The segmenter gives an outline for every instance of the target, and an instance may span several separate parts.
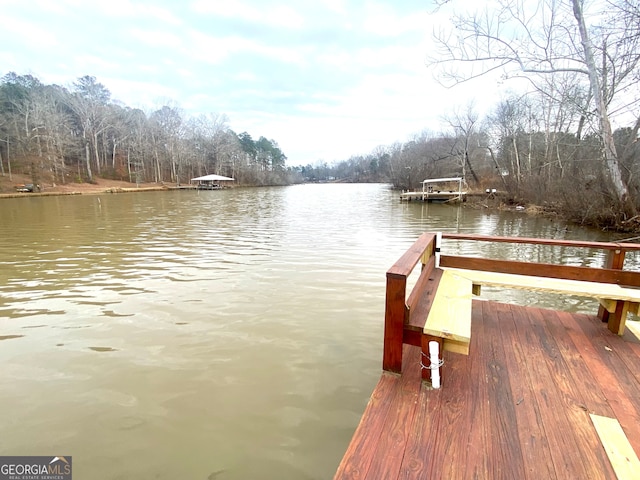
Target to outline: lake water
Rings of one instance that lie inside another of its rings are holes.
[[[434,231],[607,240],[597,232],[569,229],[548,220],[517,213],[497,213],[445,205],[402,203],[387,185],[329,184],[268,188],[2,199],[0,206],[0,455],[72,455],[77,479],[331,479],[381,372],[385,272],[423,231]]]

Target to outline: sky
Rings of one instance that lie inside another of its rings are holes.
[[[164,105],[180,107],[186,117],[212,113],[226,115],[230,127],[237,133],[249,132],[256,141],[261,135],[277,142],[291,166],[343,161],[354,155],[366,155],[382,145],[404,142],[423,131],[445,131],[442,118],[456,109],[465,110],[471,101],[481,113],[499,101],[500,87],[495,81],[477,82],[447,89],[439,85],[425,62],[432,47],[432,29],[446,21],[449,12],[435,10],[431,0],[316,0],[312,2],[259,0],[0,0],[3,21],[0,30],[0,76],[10,72],[34,75],[44,83],[70,87],[77,78],[90,74],[110,90],[113,99],[150,113]]]

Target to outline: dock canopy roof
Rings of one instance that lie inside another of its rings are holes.
[[[192,178],[191,181],[234,181],[234,178],[213,174],[209,174],[211,175],[207,175],[195,178]]]
[[[427,179],[421,182],[421,183],[425,184],[428,183],[449,182],[455,182],[453,181],[459,182],[463,180],[461,177],[450,177],[448,178],[441,178]]]

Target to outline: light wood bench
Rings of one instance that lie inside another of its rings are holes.
[[[614,329],[609,323],[609,329],[621,336],[624,332],[627,313],[633,313],[637,315],[640,309],[640,288],[625,287],[616,284],[541,277],[536,276],[451,268],[444,267],[424,325],[421,343],[423,358],[423,370],[423,379],[430,379],[430,375],[428,342],[435,339],[440,345],[441,357],[443,350],[468,355],[471,338],[471,326],[472,300],[474,295],[480,295],[482,286],[519,289],[592,298],[598,300],[602,306],[612,313],[618,309],[618,304],[622,304],[622,316],[619,324]]]
[[[428,312],[421,338],[422,362],[422,376],[423,380],[431,381],[431,364],[429,350],[429,342],[435,340],[440,344],[439,361],[442,361],[443,350],[468,355],[471,335],[472,292],[473,282],[451,271],[444,270],[441,274],[433,300]]]
[[[622,303],[622,315],[620,323],[615,333],[623,335],[625,327],[627,313],[633,313],[637,315],[640,309],[640,288],[626,287],[615,284],[543,277],[528,275],[513,274],[475,270],[453,269],[446,269],[444,273],[450,273],[471,282],[473,293],[478,296],[481,292],[481,286],[489,286],[505,288],[511,288],[591,298],[596,299],[609,313],[614,313],[618,307],[618,303]]]
[[[449,270],[445,270],[440,279],[435,296],[427,317],[423,331],[424,335],[441,338],[444,350],[468,355],[471,336],[471,315],[473,282]]]
[[[523,275],[450,268],[445,268],[439,281],[423,330],[424,335],[441,339],[442,349],[468,355],[471,336],[471,312],[473,295],[480,295],[482,286],[489,286],[519,289],[592,298],[597,300],[611,313],[615,312],[619,302],[623,303],[623,316],[616,334],[624,334],[627,313],[638,314],[640,309],[640,289],[613,284]]]

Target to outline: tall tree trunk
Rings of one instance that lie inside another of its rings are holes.
[[[473,178],[476,185],[480,184],[479,183],[479,179],[474,170],[472,166],[469,158],[468,149],[465,149],[465,161],[469,168],[469,170]]]
[[[31,162],[30,167],[31,179],[33,187],[33,192],[37,192],[41,190],[40,189],[38,174],[38,171],[36,167],[35,162]]]
[[[518,185],[520,185],[521,179],[521,170],[519,150],[518,150],[516,137],[515,132],[512,137],[512,145],[514,150],[515,162],[514,168],[516,172],[516,180]]]
[[[89,142],[85,140],[85,148],[86,166],[89,183],[93,180],[90,162],[90,151]]]
[[[101,164],[98,146],[98,135],[97,133],[93,135],[94,154],[95,152],[96,162],[97,174],[100,175],[101,173]]]
[[[597,70],[591,42],[587,30],[582,8],[583,0],[572,0],[574,15],[578,23],[583,48],[592,92],[594,96],[595,105],[600,127],[600,131],[604,147],[605,169],[621,206],[630,214],[635,214],[635,208],[629,200],[628,188],[622,176],[619,162],[605,100]]]
[[[129,182],[132,183],[131,162],[130,164],[130,148],[128,148],[127,151],[127,169],[129,178]]]
[[[161,178],[160,160],[159,159],[157,148],[155,150],[155,183],[159,183]]]

